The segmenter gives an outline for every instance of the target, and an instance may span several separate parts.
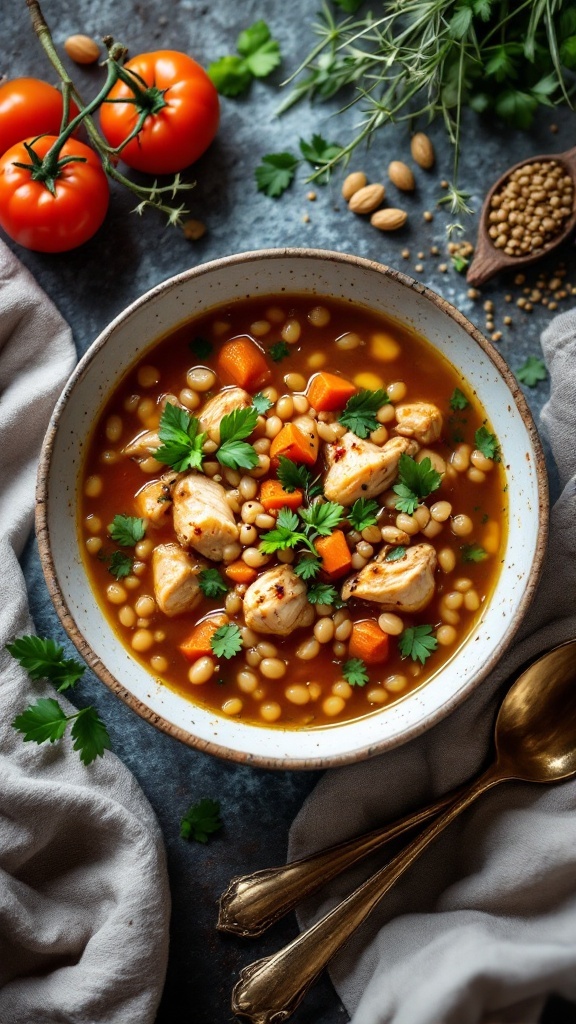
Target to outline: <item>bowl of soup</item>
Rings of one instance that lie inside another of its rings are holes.
[[[353,256],[314,250],[266,250],[224,258],[177,275],[143,296],[112,322],[81,359],[57,404],[44,444],[38,480],[37,535],[46,580],[61,621],[84,659],[107,686],[147,721],[192,746],[234,760],[272,768],[322,768],[376,755],[429,729],[480,685],[515,634],[537,583],[546,541],[547,495],[544,461],[536,429],[514,377],[492,345],[448,302],[396,270]]]

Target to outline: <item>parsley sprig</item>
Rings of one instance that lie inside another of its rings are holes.
[[[199,422],[197,418],[189,415],[187,411],[167,402],[162,413],[158,432],[162,445],[154,452],[154,456],[158,461],[168,465],[178,472],[183,472],[189,469],[201,470],[203,457],[203,447],[207,434],[199,431]]]
[[[258,463],[258,456],[253,447],[244,440],[255,430],[258,419],[258,411],[252,406],[244,409],[236,409],[222,418],[220,425],[220,446],[216,453],[217,460],[223,465],[234,470],[242,469],[253,469]]]
[[[517,369],[516,376],[519,382],[524,384],[529,387],[536,387],[538,383],[547,379],[548,375],[547,369],[544,360],[531,355],[526,360],[524,364]]]
[[[437,647],[439,643],[433,634],[433,626],[427,624],[408,627],[399,635],[399,648],[403,658],[409,657],[414,661],[419,661],[423,665]]]
[[[352,686],[364,687],[369,680],[368,673],[365,662],[359,658],[350,658],[342,665],[342,674],[346,681]]]
[[[319,582],[315,582],[308,588],[308,601],[312,604],[317,604],[337,607],[342,607],[343,603],[337,590],[333,585]]]
[[[462,560],[467,563],[479,563],[485,560],[488,556],[488,554],[482,546],[476,543],[471,544],[466,544],[461,546]]]
[[[426,457],[419,463],[403,452],[399,460],[398,467],[399,483],[394,485],[392,489],[399,496],[394,506],[400,511],[412,515],[415,510],[428,495],[439,487],[442,479],[441,474],[433,468],[430,458]]]
[[[280,43],[271,38],[271,32],[265,21],[259,20],[240,33],[236,43],[238,54],[225,56],[209,65],[207,72],[218,92],[227,97],[235,97],[247,91],[254,78],[265,78],[281,63]]]
[[[271,345],[268,351],[270,358],[275,362],[280,362],[286,357],[290,356],[290,348],[285,341],[278,341]]]
[[[456,387],[453,392],[449,401],[450,409],[454,411],[462,411],[470,405],[469,401],[464,393],[457,387]]]
[[[192,839],[205,844],[211,835],[220,830],[223,826],[220,816],[220,802],[205,797],[189,808],[183,816],[180,823],[180,837],[186,840]]]
[[[349,398],[343,411],[339,417],[339,422],[362,439],[368,438],[369,434],[380,426],[376,417],[378,410],[384,405],[390,402],[387,392],[383,389],[372,390],[363,389]]]
[[[221,626],[215,631],[210,640],[210,644],[213,652],[217,658],[223,658],[228,660],[236,655],[242,647],[242,636],[238,625],[234,623],[228,623]]]
[[[320,476],[313,477],[311,471],[303,464],[298,464],[280,454],[278,462],[277,477],[283,488],[288,493],[292,493],[296,490],[302,490],[306,501],[309,504],[322,494],[322,485],[320,481]]]
[[[198,576],[198,581],[200,589],[206,598],[214,599],[218,598],[227,593],[229,588],[219,572],[216,568],[208,568],[200,572]]]
[[[119,550],[110,553],[102,550],[97,553],[97,558],[104,563],[105,563],[109,572],[115,579],[119,580],[127,577],[132,573],[134,562],[134,558],[126,553]]]
[[[279,511],[275,528],[261,535],[260,548],[264,554],[272,554],[278,551],[302,547],[306,550],[304,556],[293,570],[304,580],[311,579],[317,575],[321,566],[321,560],[313,543],[319,536],[329,536],[344,518],[344,507],[332,502],[317,502],[307,508],[302,507],[296,512],[285,506]]]
[[[495,435],[489,431],[485,426],[482,426],[475,431],[475,441],[476,447],[485,457],[493,460],[496,462],[500,461],[500,448],[499,443]]]
[[[47,742],[53,743],[62,738],[70,722],[74,750],[78,751],[82,761],[86,766],[111,747],[110,739],[105,725],[100,719],[95,708],[90,706],[68,715],[55,698],[41,698],[15,717],[12,727],[22,733],[24,742],[32,741],[40,744]],[[86,668],[82,663],[64,657],[64,650],[54,640],[32,636],[23,636],[6,645],[9,653],[28,673],[32,680],[49,679],[56,688],[57,692],[62,692],[74,686],[84,674]]]
[[[255,169],[255,177],[258,190],[272,198],[278,198],[291,184],[302,159],[287,151],[263,155],[261,162]],[[320,134],[314,134],[310,142],[300,139],[299,146],[302,156],[314,169],[313,177],[320,184],[326,184],[329,179],[332,165],[342,152],[340,144],[326,141]]]
[[[114,518],[108,532],[112,540],[121,546],[132,547],[145,537],[146,529],[145,520],[141,518],[117,514]]]
[[[372,525],[376,524],[379,511],[379,504],[373,499],[358,498],[353,504],[348,513],[348,519],[354,530],[361,531]]]
[[[264,415],[271,408],[273,404],[267,396],[263,392],[258,392],[252,399],[252,406],[259,415]]]

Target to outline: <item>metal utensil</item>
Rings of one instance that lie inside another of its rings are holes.
[[[537,261],[562,244],[571,234],[576,226],[576,147],[562,153],[536,156],[520,162],[509,168],[494,184],[488,193],[481,209],[475,255],[468,269],[466,277],[468,283],[475,286],[483,283],[501,270],[520,270]],[[522,256],[510,256],[494,246],[488,232],[490,227],[489,216],[493,194],[499,191],[512,172],[527,164],[553,160],[562,165],[565,172],[572,180],[574,188],[573,209],[572,213],[563,226],[560,232],[536,251]]]
[[[454,819],[483,793],[504,781],[550,783],[567,779],[576,774],[576,640],[572,640],[544,654],[520,675],[505,697],[498,714],[495,729],[496,757],[488,769],[463,789],[448,807],[394,858],[324,917],[280,951],[243,969],[232,995],[232,1012],[257,1024],[279,1024],[291,1015],[316,977],[397,880]]]

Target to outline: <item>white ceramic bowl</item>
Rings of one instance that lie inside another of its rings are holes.
[[[157,727],[195,747],[231,759],[270,768],[322,768],[372,756],[400,744],[429,728],[465,699],[493,668],[516,631],[538,581],[546,541],[548,505],[544,460],[536,429],[515,379],[493,346],[449,303],[401,273],[360,258],[318,250],[267,250],[229,257],[189,270],[157,286],[119,315],[94,342],[73,373],[57,405],[45,439],[38,480],[37,535],[48,588],[65,629],[87,663],[104,682],[133,709]],[[478,625],[457,653],[430,681],[395,704],[365,718],[329,727],[300,731],[249,725],[202,709],[156,681],[126,650],[107,623],[88,584],[80,554],[77,524],[77,493],[83,460],[93,424],[113,386],[153,342],[184,321],[237,298],[282,293],[334,296],[382,312],[423,334],[461,371],[487,410],[506,457],[510,515],[505,561],[495,591]]]

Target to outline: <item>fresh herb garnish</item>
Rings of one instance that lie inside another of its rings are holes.
[[[337,143],[328,142],[320,134],[313,134],[310,143],[300,138],[299,147],[304,158],[315,170],[314,178],[320,184],[325,184],[329,179],[331,169],[334,163],[340,156],[343,148]]]
[[[48,741],[52,743],[60,739],[64,734],[68,723],[72,722],[71,734],[73,741],[73,749],[79,752],[80,759],[87,766],[99,756],[103,756],[104,750],[111,748],[110,739],[104,723],[100,719],[94,707],[87,707],[70,715],[66,715],[59,703],[53,698],[40,698],[36,703],[31,705],[15,718],[12,724],[15,729],[23,734],[24,742],[31,741],[41,744]]]
[[[229,588],[227,584],[222,577],[216,568],[208,568],[200,572],[198,576],[198,581],[200,589],[206,598],[215,599],[227,593]]]
[[[225,56],[209,65],[207,72],[218,92],[227,97],[234,97],[248,90],[254,77],[259,78],[267,77],[281,62],[280,48],[278,42],[272,39],[269,27],[263,20],[259,20],[239,34],[236,45],[239,55]]]
[[[399,635],[399,648],[403,658],[409,657],[415,661],[420,661],[423,665],[434,650],[435,651],[438,645],[436,638],[432,634],[434,628],[430,625],[420,625],[412,627],[408,627]]]
[[[342,505],[332,502],[327,502],[323,503],[317,502],[312,505],[308,508],[301,508],[299,513],[301,518],[306,525],[308,531],[320,536],[329,536],[341,522],[344,517],[344,509]]]
[[[58,692],[62,692],[76,684],[85,672],[85,665],[73,659],[64,658],[64,649],[53,640],[32,635],[26,635],[6,644],[6,649],[10,654],[26,671],[33,681],[46,678],[53,683]]]
[[[293,567],[295,572],[302,580],[307,581],[316,577],[320,571],[322,566],[322,560],[320,556],[308,552],[300,556],[299,560]]]
[[[161,417],[158,433],[162,444],[154,453],[154,457],[160,462],[170,466],[178,472],[182,472],[188,469],[201,470],[203,455],[202,448],[207,435],[199,430],[199,422],[197,418],[190,415],[187,411],[168,402],[165,406]]]
[[[180,837],[186,840],[192,839],[205,844],[211,835],[222,828],[223,823],[220,818],[220,802],[205,797],[189,808],[182,818],[180,824]]]
[[[496,461],[500,461],[499,445],[496,436],[488,431],[486,427],[482,426],[475,431],[475,443],[476,447],[485,457]]]
[[[466,269],[470,262],[470,258],[465,256],[461,254],[455,253],[450,257],[452,265],[458,273],[463,273]]]
[[[260,549],[263,553],[270,554],[280,551],[294,548],[300,543],[307,544],[307,537],[300,529],[300,523],[297,513],[284,506],[279,512],[276,521],[276,526],[260,536]]]
[[[283,194],[293,181],[298,166],[300,161],[289,152],[282,152],[264,155],[255,170],[255,177],[258,189],[271,198],[277,198]]]
[[[372,390],[364,389],[349,398],[343,411],[339,417],[339,422],[359,437],[365,439],[369,434],[380,426],[376,418],[377,411],[384,405],[390,402],[389,396],[384,389]]]
[[[223,465],[234,470],[242,469],[253,469],[258,463],[258,456],[252,445],[246,443],[244,439],[250,436],[256,426],[258,418],[258,412],[254,407],[242,409],[236,409],[223,417],[220,423],[220,446],[216,453],[217,460]]]
[[[308,588],[308,600],[311,604],[332,605],[337,606],[340,599],[338,592],[335,587],[329,584],[316,582]]]
[[[456,387],[453,392],[449,402],[450,408],[454,411],[459,411],[465,409],[470,405],[469,401],[465,395],[460,389]]]
[[[306,553],[295,567],[294,571],[304,580],[312,578],[320,571],[321,561],[314,545],[314,540],[321,536],[329,536],[344,518],[344,510],[341,505],[330,502],[322,503],[317,502],[308,508],[300,508],[298,514],[287,507],[282,508],[278,514],[275,528],[261,535],[259,547],[262,552],[269,554],[282,550],[293,549],[301,545],[306,549]]]
[[[469,563],[478,563],[484,560],[488,557],[488,554],[482,546],[478,544],[467,544],[461,546],[462,560]]]
[[[544,360],[533,356],[529,356],[523,365],[517,369],[516,376],[519,382],[524,384],[529,387],[535,387],[539,382],[547,379],[548,375],[547,369]]]
[[[213,351],[213,344],[209,339],[199,336],[189,342],[189,347],[195,357],[199,360],[205,360],[209,358]]]
[[[398,473],[400,482],[392,487],[393,491],[399,496],[395,504],[396,509],[411,515],[422,501],[426,497],[440,486],[442,477],[433,467],[430,458],[426,456],[419,464],[411,457],[402,452],[398,464]]]
[[[271,345],[268,351],[271,359],[275,362],[279,362],[290,355],[290,349],[288,345],[285,341],[280,341]]]
[[[252,406],[259,415],[264,415],[271,408],[273,404],[268,397],[261,392],[258,392],[252,399]]]
[[[107,565],[109,573],[119,580],[127,577],[132,573],[134,562],[134,558],[122,551],[115,551],[110,554],[103,552],[99,552],[97,557]]]
[[[352,686],[358,686],[363,687],[369,680],[367,669],[364,661],[359,658],[351,658],[344,663],[342,667],[342,674],[346,681]]]
[[[228,623],[221,626],[215,631],[210,640],[210,644],[213,652],[217,658],[222,658],[229,659],[236,655],[242,647],[242,636],[239,627],[234,623]]]
[[[396,546],[388,551],[385,556],[385,561],[391,562],[395,561],[400,560],[405,557],[406,553],[406,548],[402,546]]]
[[[372,499],[358,498],[349,510],[347,517],[350,523],[354,529],[360,532],[370,526],[376,524],[379,510],[379,506],[377,502]]]
[[[313,478],[309,469],[303,464],[298,464],[293,462],[285,456],[279,455],[277,477],[283,488],[288,493],[292,493],[296,490],[302,490],[308,503],[322,494],[322,486],[319,476]]]
[[[134,547],[138,542],[144,538],[146,531],[146,525],[144,519],[125,515],[116,514],[109,528],[109,534],[112,540],[121,546],[130,547]]]

